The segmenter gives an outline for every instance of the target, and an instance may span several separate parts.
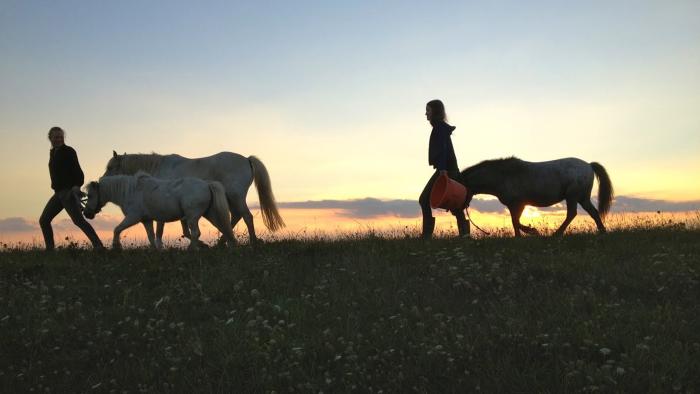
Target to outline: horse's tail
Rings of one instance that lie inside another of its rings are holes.
[[[614,192],[612,184],[608,174],[604,167],[600,164],[596,162],[591,162],[590,165],[594,172],[599,184],[598,193],[598,209],[601,219],[605,217],[609,211],[611,206],[614,195]]]
[[[285,224],[277,208],[274,195],[272,191],[270,178],[266,168],[260,160],[254,156],[250,156],[248,159],[253,170],[253,176],[259,199],[264,223],[270,231],[275,231],[284,227]]]
[[[209,207],[208,216],[219,231],[221,231],[225,238],[233,237],[230,221],[228,199],[227,201],[225,189],[221,183],[217,181],[209,181],[208,183],[212,196],[212,200]]]

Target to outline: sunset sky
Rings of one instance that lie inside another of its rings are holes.
[[[295,227],[359,229],[369,220],[401,226],[420,222],[416,200],[433,169],[426,164],[430,127],[424,118],[425,102],[438,97],[445,102],[460,168],[488,159],[513,155],[534,162],[572,156],[602,163],[610,174],[619,199],[612,211],[692,211],[700,209],[700,1],[688,1],[493,2],[359,1],[182,2],[178,1],[60,2],[1,0],[0,5],[0,185],[0,240],[40,237],[35,223],[51,193],[47,165],[49,147],[45,133],[55,124],[67,130],[67,144],[76,148],[87,180],[99,178],[114,148],[121,153],[154,152],[199,157],[226,150],[261,157],[271,174],[273,189],[284,214]],[[257,205],[257,195],[251,187],[248,203]],[[106,215],[119,216],[118,210],[110,209]]]

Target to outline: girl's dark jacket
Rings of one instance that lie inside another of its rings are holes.
[[[429,141],[429,164],[438,170],[446,170],[451,171],[458,170],[458,166],[454,150],[450,136],[456,127],[450,125],[443,121],[438,121],[434,124]]]
[[[84,175],[79,164],[76,152],[74,149],[66,145],[55,148],[51,148],[50,153],[49,167],[51,182],[51,189],[58,191],[72,188],[74,186],[81,186],[84,182]]]

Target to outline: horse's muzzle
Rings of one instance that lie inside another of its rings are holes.
[[[470,205],[473,198],[474,194],[470,193],[468,193],[466,198],[465,201],[465,208],[468,208]]]
[[[91,220],[95,218],[96,214],[100,212],[100,209],[96,210],[88,209],[90,208],[87,207],[83,208],[83,213],[84,217]]]

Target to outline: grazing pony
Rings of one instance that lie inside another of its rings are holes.
[[[256,241],[253,217],[246,203],[246,196],[253,180],[257,189],[264,224],[271,231],[275,231],[285,226],[283,220],[278,211],[272,190],[270,178],[266,168],[260,160],[254,156],[247,157],[231,152],[222,152],[207,157],[191,159],[175,154],[166,155],[152,154],[127,154],[119,155],[113,150],[113,156],[109,161],[104,175],[132,175],[139,171],[145,171],[156,177],[166,179],[173,179],[185,177],[191,177],[220,182],[224,187],[231,215],[231,225],[232,229],[242,217],[247,227],[251,243]],[[158,222],[157,238],[162,239],[163,222]],[[189,237],[187,226],[182,222],[184,236]]]
[[[514,157],[504,159],[487,160],[461,171],[461,182],[467,187],[468,193],[465,205],[467,207],[475,194],[489,194],[494,196],[509,209],[515,234],[519,238],[521,230],[527,233],[537,233],[536,229],[520,224],[520,217],[526,205],[541,207],[550,206],[565,199],[568,212],[566,218],[554,235],[561,235],[576,215],[578,203],[593,218],[599,232],[606,232],[602,221],[610,209],[614,192],[610,179],[604,167],[596,162],[588,163],[575,157],[543,162],[527,162]],[[594,176],[598,179],[598,210],[593,205],[590,199],[593,186]]]
[[[121,248],[120,235],[122,231],[140,222],[144,225],[151,247],[162,248],[162,241],[154,236],[153,221],[168,222],[180,220],[187,224],[191,237],[190,248],[198,248],[200,232],[198,224],[200,217],[204,216],[223,234],[223,238],[231,247],[236,243],[229,222],[229,209],[224,189],[220,183],[215,181],[207,181],[191,177],[167,180],[155,178],[144,172],[139,172],[134,176],[123,175],[102,177],[98,182],[91,182],[86,186],[87,200],[83,215],[92,220],[107,202],[111,202],[119,206],[126,217],[114,230],[113,248]]]

